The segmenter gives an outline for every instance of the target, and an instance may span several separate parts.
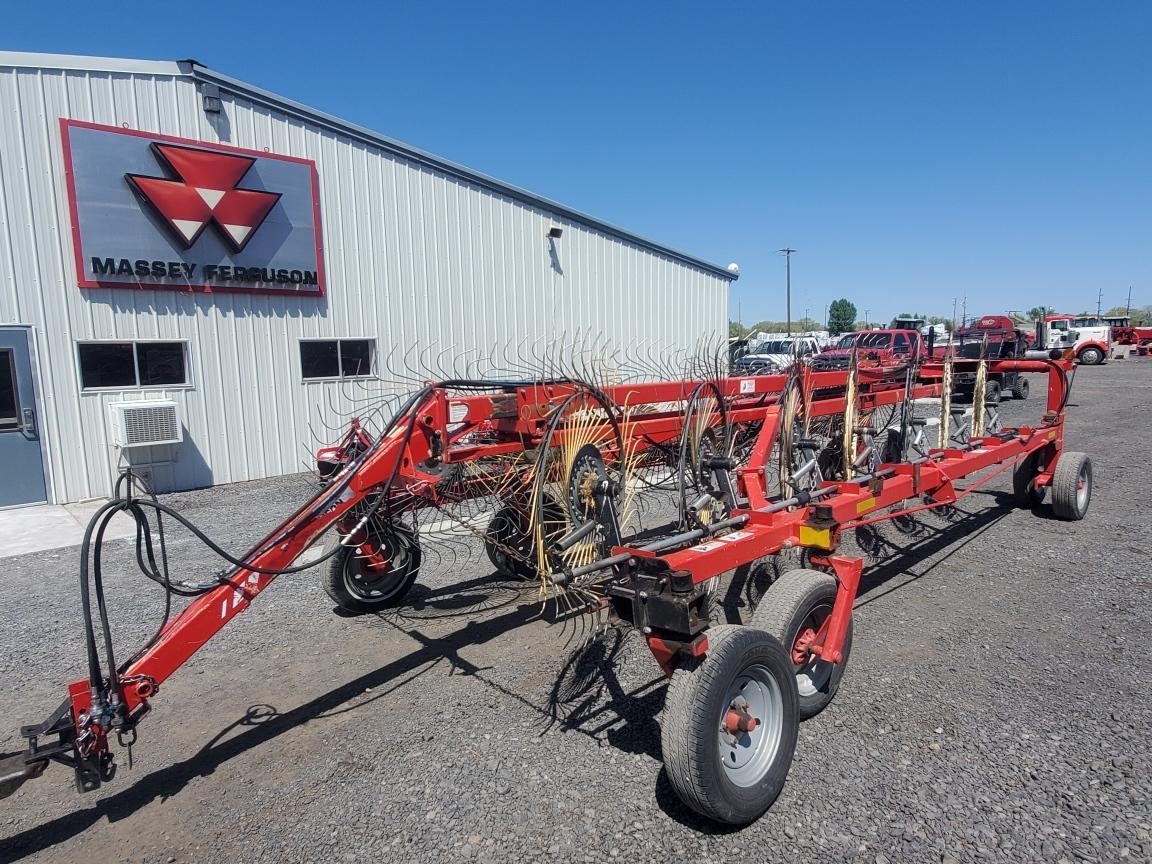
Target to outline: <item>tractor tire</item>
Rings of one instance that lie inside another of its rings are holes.
[[[322,587],[339,609],[349,614],[364,614],[400,606],[418,576],[421,560],[421,552],[416,534],[404,526],[393,524],[377,530],[376,543],[389,560],[386,571],[377,573],[368,568],[354,546],[343,547],[333,555],[322,572]],[[340,538],[333,533],[323,549],[326,555],[340,546]]]
[[[1091,501],[1093,476],[1091,459],[1085,454],[1077,452],[1063,452],[1058,459],[1052,476],[1051,497],[1053,513],[1057,518],[1068,521],[1081,521],[1087,513]]]
[[[1014,399],[1022,401],[1028,398],[1030,389],[1030,385],[1027,379],[1018,376],[1015,384],[1012,389]]]
[[[1079,364],[1090,366],[1099,365],[1104,362],[1104,354],[1099,348],[1092,346],[1088,346],[1081,350],[1078,355]]]
[[[794,672],[786,651],[775,638],[760,630],[736,625],[722,625],[708,629],[709,649],[704,657],[686,659],[671,677],[661,721],[661,744],[667,777],[674,791],[687,806],[709,819],[732,825],[747,825],[764,813],[778,797],[790,769],[798,732],[797,697]],[[733,729],[728,718],[737,711],[758,721],[754,728],[744,731]]]
[[[1047,489],[1043,487],[1036,487],[1033,483],[1034,479],[1040,472],[1044,450],[1040,449],[1032,452],[1015,465],[1013,472],[1013,498],[1016,505],[1022,508],[1035,508],[1044,500]]]
[[[807,646],[831,613],[838,587],[836,578],[829,573],[806,569],[796,569],[783,574],[766,592],[759,602],[752,617],[751,626],[761,629],[777,638],[789,653],[795,675],[798,694],[798,711],[801,722],[823,711],[835,696],[846,668],[852,645],[852,626],[850,621],[844,642],[841,661],[835,664],[829,663],[807,652]]]
[[[986,382],[985,389],[985,402],[989,404],[1000,404],[1002,396],[1001,385],[999,381],[992,380]]]

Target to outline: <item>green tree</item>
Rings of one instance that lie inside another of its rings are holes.
[[[829,307],[829,315],[828,328],[831,335],[838,335],[852,328],[857,312],[855,305],[848,300],[842,298],[832,302]]]
[[[735,321],[729,321],[729,333],[730,337],[739,338],[746,338],[750,330],[740,323]]]
[[[1035,307],[1028,310],[1026,314],[1029,320],[1036,321],[1043,319],[1047,313],[1047,309],[1043,306]]]

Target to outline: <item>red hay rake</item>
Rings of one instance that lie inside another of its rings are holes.
[[[28,749],[0,763],[0,795],[8,795],[55,760],[74,768],[80,791],[94,790],[114,775],[111,734],[129,744],[161,685],[190,657],[250,603],[327,532],[325,588],[341,608],[357,613],[399,606],[418,577],[421,559],[419,512],[475,500],[494,502],[482,539],[494,565],[539,583],[541,597],[557,598],[569,612],[603,610],[638,630],[671,680],[662,725],[663,756],[672,785],[687,804],[712,819],[739,824],[754,820],[774,802],[790,769],[799,721],[818,712],[833,698],[849,657],[853,611],[863,560],[839,553],[844,531],[954,503],[998,473],[1012,469],[1016,502],[1033,507],[1049,492],[1058,517],[1082,519],[1091,497],[1091,464],[1084,455],[1062,451],[1071,366],[1067,360],[964,361],[951,358],[867,368],[854,359],[848,370],[821,372],[800,366],[780,375],[599,385],[564,378],[542,381],[449,380],[425,385],[402,405],[379,436],[371,436],[354,421],[341,443],[318,452],[321,491],[217,579],[207,583],[173,582],[153,553],[145,510],[152,509],[191,525],[152,497],[134,497],[132,476],[88,529],[97,551],[105,522],[118,509],[144,520],[145,551],[137,556],[145,575],[194,600],[128,661],[117,665],[107,627],[102,661],[90,602],[88,542],[82,560],[82,597],[88,631],[89,676],[68,686],[68,698],[44,723],[24,728]],[[1037,425],[1001,428],[993,409],[977,403],[968,419],[949,405],[953,366],[987,371],[1047,374],[1047,408]],[[708,611],[717,576],[789,549],[802,552],[806,567],[786,573],[768,588],[749,627],[713,626]],[[631,531],[630,500],[638,487],[662,483],[675,499],[676,519],[661,536],[636,539]],[[916,406],[939,399],[939,421],[916,416]],[[107,622],[97,559],[94,589],[102,624]]]

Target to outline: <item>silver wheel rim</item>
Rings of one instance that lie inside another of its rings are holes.
[[[1086,509],[1090,495],[1092,479],[1089,464],[1085,461],[1081,467],[1077,478],[1076,499],[1077,511],[1082,512]]]
[[[779,685],[766,667],[755,664],[743,670],[728,689],[718,723],[718,748],[726,777],[736,786],[751,787],[761,782],[776,759],[784,725],[782,696]],[[726,724],[728,710],[736,705],[758,720],[756,728],[750,731],[729,734]]]
[[[796,678],[799,695],[803,697],[811,697],[825,691],[831,678],[834,665],[822,659],[814,657],[796,673]]]

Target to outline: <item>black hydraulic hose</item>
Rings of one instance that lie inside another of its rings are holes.
[[[92,618],[89,579],[89,561],[93,534],[99,521],[108,513],[120,509],[122,501],[112,501],[102,506],[90,520],[86,528],[82,543],[80,569],[80,588],[85,644],[88,661],[90,685],[97,691],[102,687],[99,658],[96,647],[94,628]]]

